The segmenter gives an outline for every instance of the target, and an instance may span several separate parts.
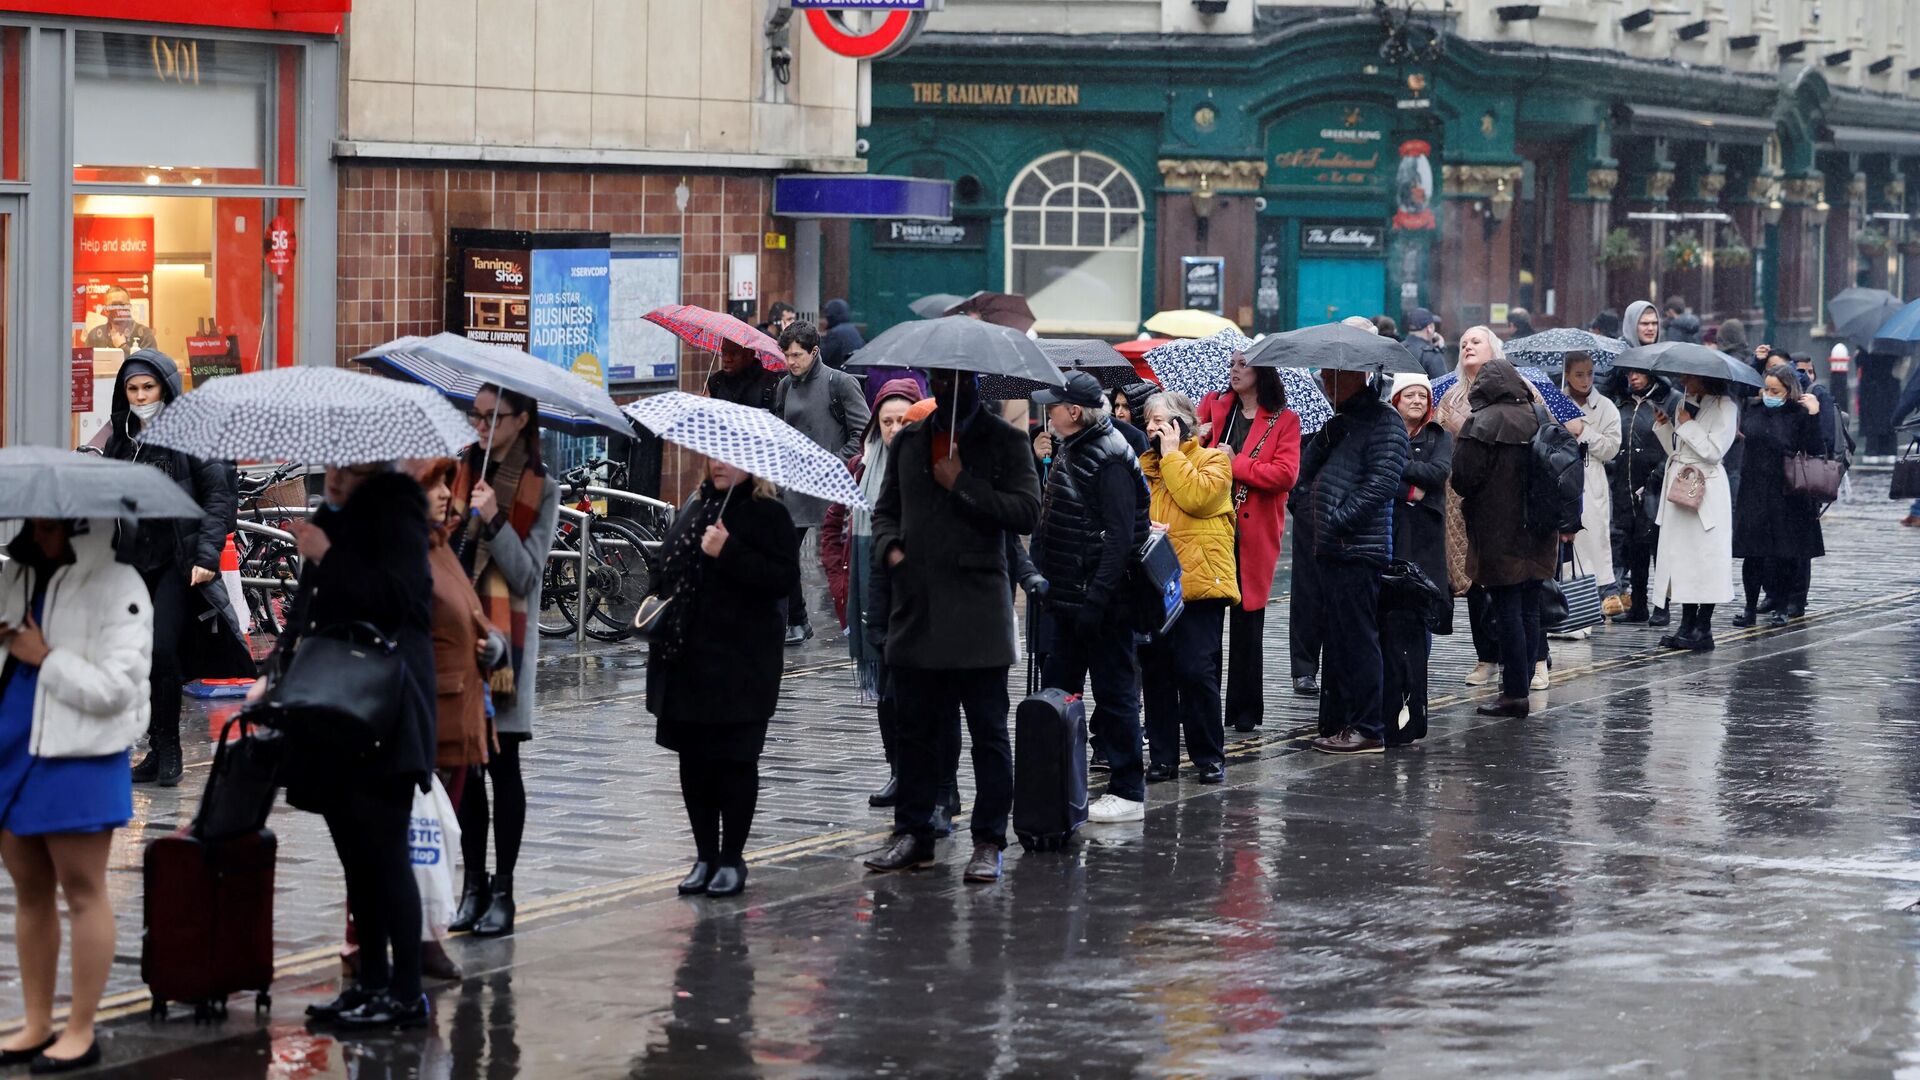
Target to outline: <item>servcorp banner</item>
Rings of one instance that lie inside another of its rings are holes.
[[[608,248],[537,248],[531,253],[532,291],[528,322],[528,353],[566,369],[601,387],[606,386],[606,359],[609,347],[610,284]]]

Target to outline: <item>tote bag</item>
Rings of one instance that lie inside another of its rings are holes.
[[[1596,578],[1591,574],[1578,574],[1577,556],[1569,550],[1572,545],[1565,545],[1562,551],[1567,557],[1561,562],[1554,581],[1546,584],[1557,589],[1564,599],[1566,615],[1544,626],[1546,632],[1564,634],[1602,625],[1605,620]],[[1572,569],[1572,576],[1564,576],[1560,571]]]

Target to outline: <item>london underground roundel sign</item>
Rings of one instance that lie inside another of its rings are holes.
[[[854,59],[873,60],[894,55],[904,50],[924,27],[927,11],[938,5],[927,0],[790,0],[791,6],[805,10],[808,23],[814,34],[831,51]],[[863,30],[854,29],[845,18],[848,11],[885,12],[884,16]]]

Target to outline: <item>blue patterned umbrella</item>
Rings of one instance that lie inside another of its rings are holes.
[[[765,410],[674,390],[635,402],[624,411],[664,440],[735,467],[792,492],[862,509],[868,507],[844,462]]]
[[[1531,365],[1550,370],[1561,370],[1564,366],[1566,352],[1584,351],[1592,356],[1597,376],[1610,371],[1614,361],[1628,346],[1623,340],[1601,336],[1585,330],[1570,328],[1557,328],[1507,341],[1504,350],[1506,357],[1517,365]]]
[[[1557,386],[1549,374],[1536,367],[1525,366],[1517,368],[1519,374],[1540,392],[1544,404],[1551,416],[1562,424],[1575,419],[1584,419],[1584,411]],[[1436,402],[1453,387],[1458,380],[1457,371],[1446,374],[1432,383],[1432,396]]]
[[[606,391],[575,374],[512,347],[475,341],[450,332],[427,337],[406,336],[353,357],[382,371],[429,385],[444,394],[470,403],[485,385],[499,386],[535,399],[543,425],[582,435],[600,434],[602,429],[623,435],[631,435],[631,427]]]
[[[1163,388],[1185,394],[1197,404],[1208,394],[1225,391],[1229,385],[1232,357],[1236,352],[1243,353],[1255,343],[1235,330],[1224,330],[1210,337],[1177,340],[1149,351],[1143,357]],[[1316,433],[1333,415],[1333,410],[1311,372],[1301,369],[1280,368],[1279,372],[1288,405],[1299,417],[1303,434]]]

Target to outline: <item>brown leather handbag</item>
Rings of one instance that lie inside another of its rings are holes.
[[[1704,501],[1706,487],[1704,474],[1696,465],[1686,464],[1674,473],[1668,484],[1666,496],[1669,501],[1689,509],[1698,510]]]
[[[1819,504],[1830,504],[1838,500],[1845,465],[1832,458],[1811,456],[1802,452],[1786,457],[1783,462],[1786,490],[1791,494],[1810,499]]]

